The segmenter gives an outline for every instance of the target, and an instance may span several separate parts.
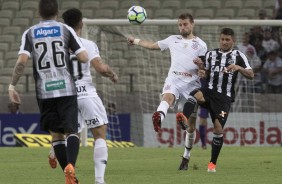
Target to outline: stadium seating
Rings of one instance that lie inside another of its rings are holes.
[[[118,9],[119,5],[119,2],[114,0],[110,0],[112,1],[101,1],[100,4],[100,8],[103,9],[114,9],[112,10]]]
[[[22,30],[20,26],[6,26],[8,27],[4,27],[2,31],[2,34],[12,34],[16,36],[17,36],[21,35],[23,30]]]
[[[123,9],[123,8],[128,10],[131,6],[135,5],[139,5],[139,2],[136,0],[122,0],[120,3],[120,8]]]
[[[226,18],[230,19],[234,18],[235,14],[235,13],[234,9],[230,8],[221,8],[223,9],[218,9],[216,12],[215,18]]]
[[[94,14],[95,14],[94,18],[102,18],[109,19],[113,18],[113,10],[111,9],[99,9],[95,11]]]
[[[127,18],[127,14],[123,13],[128,11],[128,9],[127,9],[119,9],[115,11],[114,14],[115,19],[126,19]]]
[[[31,20],[34,18],[34,11],[29,9],[24,10],[18,11],[16,13],[16,17],[19,18],[27,18]]]
[[[194,9],[192,8],[198,9],[199,8],[203,8],[203,2],[200,0],[187,0],[189,1],[185,1],[184,9],[185,8],[191,8]]]
[[[239,9],[237,14],[237,18],[242,19],[255,19],[257,17],[256,14],[255,10],[250,8],[242,8],[244,9]]]
[[[173,14],[173,10],[171,9],[157,9],[155,12],[155,17],[162,19],[170,19],[174,18]]]
[[[83,2],[82,3],[81,8],[84,9],[90,9],[94,11],[100,8],[100,2],[96,1],[85,1]]]
[[[21,10],[30,10],[37,11],[38,7],[38,5],[39,1],[35,0],[31,1],[23,1],[21,6]]]
[[[14,16],[14,11],[12,10],[1,10],[0,13],[0,18],[10,18]]]
[[[151,9],[158,9],[162,6],[161,5],[160,1],[156,0],[152,1],[153,0],[146,0],[142,2],[142,6],[145,7],[146,7],[147,10],[148,8]]]
[[[260,9],[262,6],[262,1],[258,0],[246,0],[244,3],[244,8],[249,8]]]
[[[2,34],[1,36],[0,34],[0,43],[9,43],[10,44],[15,42],[16,38],[16,36],[15,35],[11,35],[7,34],[6,35]]]
[[[61,9],[64,9],[77,8],[79,9],[80,7],[80,3],[77,1],[63,1],[61,5]]]
[[[206,0],[208,1],[204,1],[203,6],[204,8],[208,8],[219,9],[221,8],[221,2],[223,1],[217,0]]]
[[[214,17],[214,13],[213,9],[207,8],[202,8],[204,9],[199,9],[195,10],[195,18],[202,19],[212,19]]]
[[[190,9],[186,8],[184,9],[179,9],[175,10],[174,18],[176,18],[174,19],[178,18],[179,15],[183,13],[190,13],[191,15],[195,14],[193,13],[193,9]]]
[[[28,18],[14,18],[12,21],[12,26],[22,26],[24,28],[28,27],[29,25],[30,27],[31,20]]]
[[[238,9],[242,7],[243,5],[242,1],[240,0],[229,0],[225,2],[224,8],[233,8]]]
[[[6,1],[2,3],[2,10],[9,10],[18,11],[20,8],[20,3],[15,1]]]
[[[162,4],[162,8],[166,9],[164,8],[166,8],[175,10],[181,7],[181,2],[177,0],[165,0]]]
[[[10,26],[11,24],[10,18],[0,18],[0,26],[5,27],[6,26]]]
[[[9,49],[9,44],[7,43],[2,43],[1,41],[0,46],[0,51],[3,52],[7,52]]]
[[[264,2],[263,5],[264,8],[269,8],[274,9],[275,5],[275,1],[277,0],[264,0],[266,1],[262,1]]]
[[[87,9],[81,9],[81,10],[83,17],[91,19],[92,17],[93,19],[93,10]]]

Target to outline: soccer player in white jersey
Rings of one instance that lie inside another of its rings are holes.
[[[201,88],[195,90],[190,93],[193,98],[187,101],[184,106],[183,113],[188,119],[192,113],[196,103],[208,109],[214,126],[213,134],[214,132],[212,143],[211,157],[207,171],[210,172],[216,172],[216,168],[217,160],[223,145],[223,129],[226,123],[231,105],[231,104],[235,99],[235,85],[239,73],[248,79],[254,79],[254,74],[246,56],[241,51],[232,48],[235,42],[235,34],[233,30],[229,28],[223,28],[220,34],[219,43],[220,47],[216,49],[206,52],[205,63],[199,58],[195,59],[195,63],[204,71],[203,77],[207,77],[207,85]]]
[[[78,117],[79,127],[78,132],[80,132],[86,125],[93,135],[95,141],[94,146],[93,154],[95,169],[95,180],[96,184],[105,184],[104,177],[108,156],[108,151],[106,141],[106,137],[107,127],[108,121],[106,111],[101,100],[96,91],[96,89],[92,82],[92,78],[90,70],[92,65],[96,72],[100,73],[103,77],[108,77],[112,82],[117,83],[118,77],[108,65],[102,62],[97,45],[92,41],[80,38],[83,44],[87,51],[89,59],[87,63],[78,63],[75,55],[70,56],[73,63],[73,68],[78,98]],[[81,35],[82,25],[83,27],[82,19],[82,15],[81,11],[75,8],[73,8],[64,12],[62,16],[65,23],[71,27],[76,31],[77,35]]]
[[[168,108],[174,106],[175,102],[181,98],[188,99],[189,93],[195,89],[200,87],[200,81],[198,75],[198,66],[194,64],[193,59],[200,57],[204,58],[207,48],[206,43],[197,36],[193,35],[194,21],[193,16],[188,13],[183,13],[178,18],[178,28],[181,35],[172,35],[165,39],[157,42],[148,41],[132,37],[127,38],[129,44],[133,45],[138,45],[145,48],[150,49],[155,49],[162,50],[169,49],[171,56],[171,66],[169,70],[167,78],[166,78],[162,93],[162,99],[158,107],[156,112],[154,112],[152,118],[154,129],[157,132],[159,132],[161,128],[161,123],[165,117],[167,113]],[[196,135],[195,129],[196,115],[197,108],[195,108],[195,111],[188,121],[188,130],[183,124],[182,128],[187,131],[185,139],[185,153],[182,157],[189,161],[190,151],[194,142]],[[181,121],[185,118],[182,113],[178,113],[176,117],[177,121]],[[187,168],[180,168],[180,170],[187,170]]]
[[[74,80],[70,71],[70,58],[69,49],[75,54],[80,62],[88,62],[88,56],[86,51],[78,37],[72,28],[64,24],[57,22],[56,18],[58,14],[58,4],[56,0],[39,0],[39,13],[42,19],[39,23],[29,28],[23,33],[20,47],[19,56],[12,75],[12,80],[9,86],[9,97],[12,103],[20,104],[21,100],[15,88],[16,85],[23,73],[29,57],[32,55],[34,76],[36,88],[36,95],[41,117],[40,118],[40,129],[50,133],[52,137],[52,142],[59,162],[65,173],[66,184],[70,184],[79,183],[75,176],[75,165],[78,155],[80,142],[78,134],[77,116],[77,95]]]

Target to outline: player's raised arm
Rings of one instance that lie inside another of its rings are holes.
[[[143,40],[135,38],[131,36],[130,35],[127,39],[129,45],[138,45],[145,48],[155,50],[160,50],[160,48],[157,42],[155,42],[147,40]]]

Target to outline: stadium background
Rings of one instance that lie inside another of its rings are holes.
[[[120,140],[123,134],[129,134],[130,140],[137,145],[143,146],[152,140],[156,140],[163,146],[170,146],[181,145],[181,139],[182,135],[175,126],[173,113],[170,114],[165,123],[164,137],[151,131],[150,115],[156,108],[159,102],[159,96],[169,65],[169,52],[148,51],[137,47],[128,47],[124,35],[135,35],[141,38],[156,40],[163,39],[169,35],[178,33],[177,25],[147,26],[88,26],[85,31],[89,39],[95,40],[99,46],[102,58],[115,69],[121,79],[117,85],[111,85],[109,81],[95,74],[93,79],[96,84],[99,93],[106,107],[110,103],[116,103],[117,114],[110,115],[110,120],[115,122],[112,139]],[[275,4],[275,0],[145,0],[140,1],[130,0],[101,0],[97,1],[85,0],[65,0],[59,2],[60,10],[59,19],[64,10],[74,7],[81,9],[85,18],[94,19],[125,19],[129,7],[133,5],[141,5],[146,9],[149,19],[176,19],[181,12],[190,12],[196,20],[203,19],[220,19],[229,20],[233,19],[244,20],[253,20],[258,19],[258,13],[260,9],[264,9],[270,18]],[[232,108],[233,116],[228,123],[239,121],[239,127],[232,135],[236,141],[236,145],[251,145],[252,139],[256,138],[256,145],[281,145],[281,116],[282,94],[251,93],[246,90],[246,83],[243,79],[238,81],[237,101]],[[9,1],[0,0],[0,8],[0,113],[7,113],[7,106],[8,102],[7,89],[10,82],[10,77],[16,60],[22,34],[25,29],[39,21],[37,11],[38,1],[22,0]],[[38,113],[34,89],[31,63],[30,61],[24,75],[16,86],[22,97],[21,111],[25,114]],[[206,41],[209,49],[217,47],[219,30],[223,26],[195,26],[195,34]],[[250,30],[251,26],[232,25],[236,33],[237,43],[241,41],[242,35]],[[123,122],[119,120],[119,114],[129,115],[130,120]],[[274,140],[268,144],[266,140],[270,139],[274,130]],[[129,125],[123,131],[118,128],[123,124]],[[1,140],[5,133],[2,125]],[[149,146],[159,146],[157,143]]]

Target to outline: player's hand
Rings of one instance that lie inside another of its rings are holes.
[[[239,70],[241,67],[237,65],[233,64],[229,65],[229,66],[225,68],[224,72],[227,73],[231,73]]]
[[[206,74],[205,70],[198,70],[198,76],[201,78],[206,78]]]
[[[127,41],[129,45],[133,45],[134,44],[134,40],[135,38],[131,36],[130,35],[127,39]]]
[[[203,68],[204,66],[204,64],[202,60],[200,60],[202,59],[198,57],[194,59],[193,60],[194,64],[196,64],[199,68]]]
[[[116,73],[113,73],[115,74],[111,77],[110,76],[110,80],[114,83],[117,83],[118,79],[118,77]]]
[[[21,100],[17,91],[15,90],[10,90],[8,91],[9,93],[9,98],[11,102],[17,104],[21,104]]]

